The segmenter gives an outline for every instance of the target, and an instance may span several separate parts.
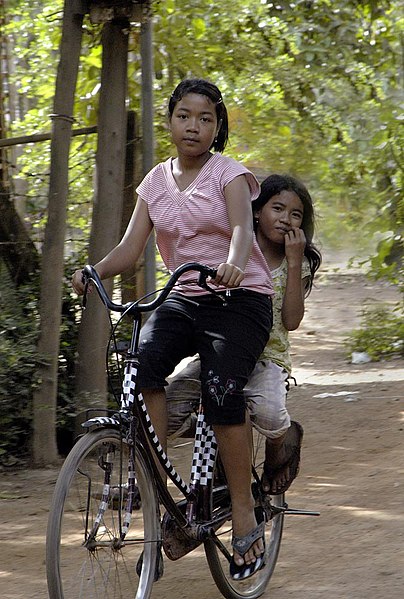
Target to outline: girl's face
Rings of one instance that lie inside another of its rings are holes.
[[[286,234],[293,229],[301,228],[303,219],[304,209],[303,203],[295,192],[288,190],[283,190],[278,194],[271,197],[268,201],[255,215],[258,219],[258,227],[257,234],[261,235],[271,242],[280,245],[284,245]]]
[[[170,119],[170,127],[172,139],[177,148],[178,153],[191,157],[197,157],[209,151],[213,143],[219,129],[216,113],[216,106],[207,96],[195,93],[188,93],[176,104]]]

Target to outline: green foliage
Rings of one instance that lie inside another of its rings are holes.
[[[9,81],[14,87],[17,94],[17,104],[9,108],[15,117],[9,124],[9,136],[26,135],[51,131],[52,123],[51,118],[56,81],[63,16],[63,0],[55,2],[34,2],[21,1],[7,4],[8,11],[4,31],[13,50],[11,57],[13,66]],[[90,135],[72,138],[70,160],[70,196],[68,214],[68,236],[79,245],[84,233],[87,237],[89,232],[93,190],[93,176],[96,136]],[[47,207],[50,161],[50,142],[44,142],[25,145],[16,165],[11,164],[11,176],[24,180],[27,185],[25,208],[33,239],[40,244],[43,240],[43,233],[47,215]],[[98,96],[93,90],[98,88],[97,83],[99,79],[101,62],[100,27],[92,25],[87,18],[84,27],[82,51],[74,114],[76,127],[96,124]]]
[[[34,289],[29,287],[15,291],[8,276],[3,267],[0,271],[0,404],[0,464],[12,464],[20,459],[28,457],[31,432],[31,417],[32,393],[35,386],[35,373],[39,360],[36,350],[37,328],[36,302]]]
[[[375,250],[379,232],[397,231],[396,207],[402,194],[403,141],[399,103],[401,84],[399,76],[402,53],[401,35],[403,15],[398,2],[356,2],[345,0],[337,5],[326,0],[285,2],[224,0],[219,9],[210,2],[175,0],[166,8],[166,3],[157,4],[155,30],[158,77],[156,85],[157,109],[156,121],[160,121],[158,139],[164,139],[165,100],[174,84],[183,76],[204,75],[218,83],[224,93],[230,113],[231,134],[228,152],[265,172],[290,171],[305,179],[316,200],[321,238],[328,244],[338,245],[347,237],[358,247]],[[202,36],[198,30],[201,17],[206,25]],[[166,155],[169,148],[167,143],[162,147]],[[387,204],[392,204],[392,212],[385,209]]]
[[[401,293],[404,293],[404,239],[401,234],[388,231],[378,244],[377,249],[377,253],[370,257],[368,261],[370,268],[370,272],[373,277],[379,279],[383,278],[390,281],[393,284],[397,286]]]
[[[336,5],[328,0],[296,0],[292,2],[261,0],[223,0],[219,5],[209,0],[171,0],[152,3],[154,36],[156,161],[172,153],[166,123],[167,100],[174,86],[185,76],[204,76],[218,83],[224,94],[230,117],[230,143],[226,152],[263,172],[289,171],[301,177],[309,187],[316,202],[321,238],[325,244],[339,246],[347,240],[378,255],[377,243],[389,232],[402,235],[402,195],[403,131],[399,106],[401,90],[403,14],[398,0],[366,1],[343,0]],[[16,48],[14,81],[23,111],[12,124],[12,134],[49,130],[62,20],[63,2],[25,1],[10,3],[6,31]],[[76,140],[72,148],[69,211],[69,238],[78,244],[87,243],[93,191],[92,179],[96,138],[89,135],[85,142]],[[85,16],[81,63],[75,105],[76,126],[96,124],[102,58],[100,25],[95,25]],[[41,240],[46,210],[49,164],[49,143],[26,146],[19,162],[20,173],[29,183],[28,199],[29,219],[37,240]],[[140,24],[131,26],[128,88],[130,107],[139,114],[141,86]],[[386,255],[387,262],[373,261],[371,267],[383,271],[390,258]]]
[[[65,275],[63,283],[63,293],[62,316],[60,332],[60,345],[58,363],[57,415],[57,438],[59,451],[63,454],[67,453],[71,446],[75,428],[75,420],[77,413],[75,397],[75,369],[77,350],[78,330],[81,312],[81,301],[71,293],[70,276],[74,269],[72,261],[68,260],[65,265]]]
[[[358,329],[354,330],[345,341],[345,345],[349,355],[353,352],[365,352],[375,361],[397,355],[404,356],[404,312],[401,304],[398,304],[394,307],[388,304],[370,304],[363,309],[361,325]]]
[[[33,393],[37,384],[37,372],[42,360],[36,349],[37,345],[39,316],[37,308],[39,289],[38,280],[33,276],[31,283],[15,290],[3,266],[0,270],[0,433],[0,464],[8,466],[29,458],[32,429],[32,407]],[[74,374],[77,340],[79,307],[78,302],[68,291],[68,279],[66,275],[64,299],[62,310],[61,341],[59,357],[59,367],[57,409],[57,432],[59,449],[63,452],[70,445],[74,427],[75,408],[74,395]],[[70,263],[66,268],[67,274],[73,270]]]
[[[363,1],[297,0],[293,2],[262,0],[170,0],[152,3],[155,77],[154,83],[156,162],[172,152],[166,122],[167,101],[173,88],[185,76],[207,77],[219,85],[224,95],[230,118],[230,143],[225,152],[264,172],[288,171],[305,180],[315,200],[320,240],[325,244],[343,248],[347,242],[358,250],[365,248],[371,256],[367,262],[373,276],[386,278],[402,290],[404,278],[403,128],[399,105],[402,92],[402,48],[403,12],[399,0]],[[9,82],[15,86],[17,100],[8,135],[40,133],[50,130],[63,12],[63,1],[8,0],[5,32],[12,51],[14,71]],[[12,411],[15,393],[14,372],[18,372],[29,392],[25,401],[20,390],[15,413],[21,416],[17,437],[21,440],[26,433],[35,362],[36,314],[27,324],[22,307],[13,307],[12,319],[20,315],[15,329],[10,328],[5,315],[0,314],[0,381],[5,390],[0,397]],[[86,247],[91,221],[96,135],[72,139],[66,253],[77,254]],[[27,185],[26,222],[40,249],[47,213],[50,143],[27,144],[10,176],[22,178]],[[102,59],[101,26],[92,24],[86,16],[74,113],[76,127],[96,124]],[[59,422],[69,430],[74,412],[72,393],[78,305],[66,290],[63,318],[59,392]],[[140,115],[141,76],[140,25],[132,24],[129,43],[128,107]],[[366,316],[355,348],[370,351],[382,339],[381,330],[391,333],[393,345],[403,327],[390,323],[391,312],[381,310],[375,319]],[[389,343],[386,336],[378,355],[387,355]],[[372,329],[374,320],[380,328]]]

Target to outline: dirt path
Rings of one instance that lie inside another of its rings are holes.
[[[393,290],[379,283],[370,283],[360,274],[327,272],[325,269],[309,301],[305,321],[293,335],[295,375],[300,385],[290,391],[289,406],[293,418],[303,423],[305,430],[301,473],[288,494],[288,502],[293,507],[320,510],[321,517],[289,516],[286,521],[279,562],[263,599],[401,599],[403,595],[404,533],[404,360],[353,366],[347,362],[341,342],[344,336],[358,322],[362,302],[367,298],[394,299]],[[44,569],[44,544],[49,502],[57,472],[53,470],[0,472],[1,553],[0,562],[0,595],[6,599],[47,599]],[[221,599],[202,555],[195,551],[176,563],[166,561],[165,577],[155,587],[152,599]]]

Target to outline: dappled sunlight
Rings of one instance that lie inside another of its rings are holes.
[[[31,547],[34,545],[43,546],[43,540],[44,536],[42,530],[36,535],[29,535],[25,534],[21,536],[12,537],[8,539],[2,539],[2,546],[10,545],[14,547],[19,546],[23,547],[26,549],[28,545]]]
[[[404,514],[394,513],[384,511],[351,506],[336,506],[337,510],[348,512],[360,518],[369,518],[374,520],[385,521],[404,521]]]
[[[402,469],[396,465],[383,465],[383,467],[379,467],[378,470],[376,466],[376,471],[372,474],[368,474],[368,476],[372,476],[375,472],[380,472],[382,468],[384,473],[388,472],[399,473],[403,470]],[[373,462],[354,462],[350,465],[364,469],[375,468],[372,463]]]
[[[404,411],[402,412],[400,412],[400,422],[404,422]]]
[[[404,369],[390,367],[382,368],[379,364],[375,370],[370,367],[365,367],[362,369],[357,369],[353,370],[348,363],[345,368],[338,367],[338,371],[334,371],[329,373],[324,373],[324,368],[320,368],[314,363],[312,367],[304,366],[296,366],[293,370],[293,374],[300,384],[327,385],[333,384],[338,385],[354,385],[359,383],[392,382],[404,381]]]
[[[182,558],[181,559],[185,561],[191,561],[197,557],[199,558],[205,556],[205,553],[203,544],[200,545],[200,546],[195,549],[191,552],[187,554]]]
[[[343,488],[347,485],[333,482],[335,479],[334,477],[318,476],[309,476],[306,485],[309,489],[330,488]]]
[[[24,531],[28,528],[27,527],[28,524],[23,521],[19,523],[13,522],[12,525],[13,532],[14,534],[20,531]]]
[[[318,488],[318,487],[337,488],[342,488],[346,487],[346,485],[331,483],[317,483],[313,482],[315,483],[310,483],[309,486]]]

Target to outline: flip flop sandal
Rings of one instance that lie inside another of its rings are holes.
[[[289,476],[284,484],[276,487],[276,492],[270,491],[267,493],[275,495],[285,493],[289,488],[299,473],[301,448],[303,437],[303,428],[297,421],[292,421],[285,438],[284,443],[287,452],[289,456],[287,460],[282,464],[274,468],[270,467],[270,465],[265,461],[263,469],[264,470],[265,482],[271,489],[275,479],[283,472],[287,469],[289,469]],[[292,440],[287,438],[292,436]]]
[[[243,537],[233,537],[232,542],[232,546],[239,555],[243,557],[258,539],[262,538],[264,543],[264,550],[259,557],[257,557],[255,562],[248,564],[237,565],[232,557],[230,564],[230,575],[235,580],[243,580],[248,578],[254,574],[263,567],[265,562],[264,558],[265,550],[265,518],[262,512],[262,520],[250,533]]]

